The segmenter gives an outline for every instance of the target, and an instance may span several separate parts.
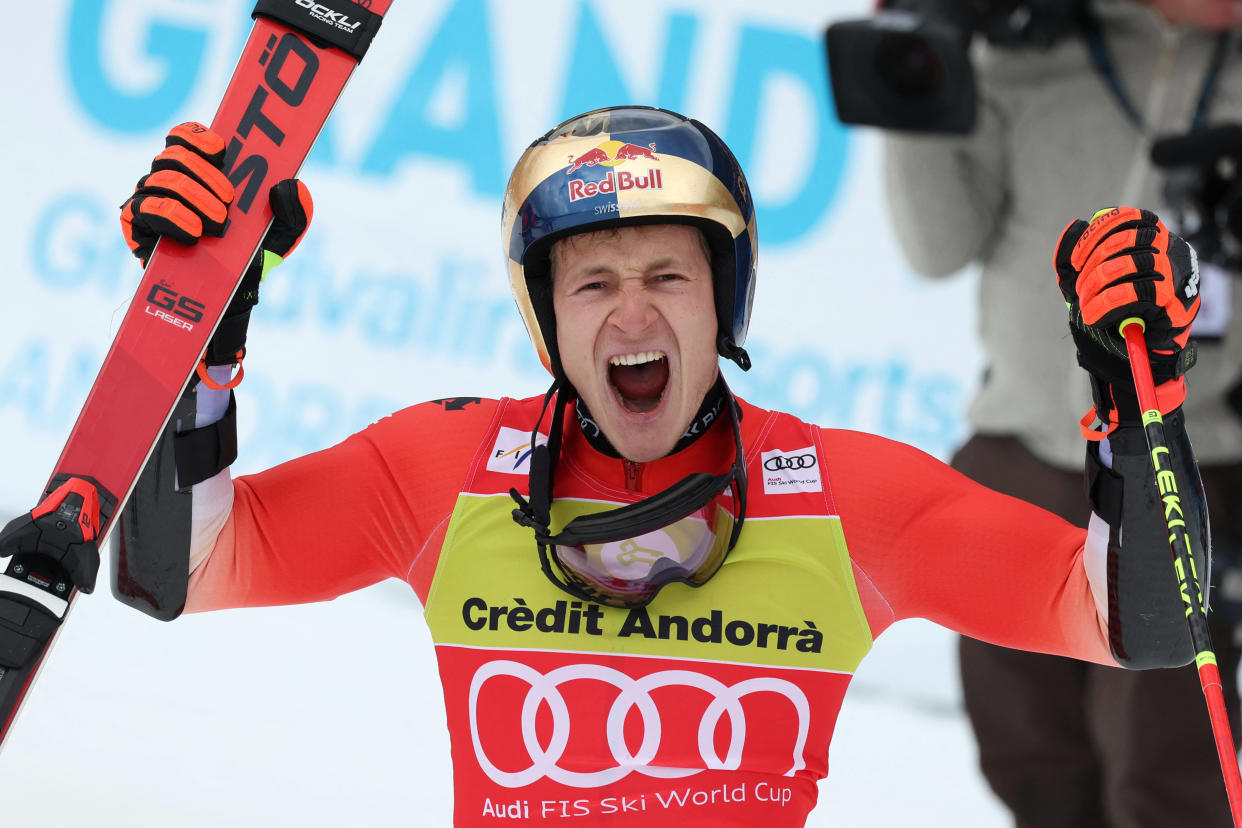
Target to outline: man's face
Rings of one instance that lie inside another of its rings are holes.
[[[552,251],[553,297],[560,357],[565,373],[614,447],[629,460],[645,462],[667,455],[684,432],[718,374],[716,346],[717,325],[710,264],[701,232],[685,225],[668,224],[629,227],[575,236],[556,242]]]

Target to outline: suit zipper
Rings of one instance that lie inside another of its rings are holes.
[[[627,489],[631,491],[641,491],[641,487],[643,464],[628,460],[624,460],[625,476]]]

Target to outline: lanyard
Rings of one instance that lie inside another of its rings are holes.
[[[1129,120],[1142,132],[1145,128],[1143,117],[1121,84],[1105,40],[1100,22],[1089,7],[1089,3],[1081,3],[1080,8],[1080,24],[1093,64],[1112,93],[1118,104]],[[1192,131],[1204,125],[1219,79],[1232,37],[1228,31],[1217,35],[1212,55],[1200,89],[1190,126]]]

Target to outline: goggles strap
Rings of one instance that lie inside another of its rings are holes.
[[[726,389],[727,402],[735,444],[735,468],[733,484],[736,500],[737,513],[731,534],[728,548],[730,552],[738,542],[747,511],[747,495],[748,483],[745,450],[740,428],[741,410],[736,398]]]

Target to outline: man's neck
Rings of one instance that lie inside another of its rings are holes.
[[[725,404],[729,394],[722,375],[717,380],[706,394],[698,410],[669,454],[677,453],[695,442],[725,411]],[[580,427],[589,444],[598,451],[608,456],[621,458],[621,454],[617,451],[596,423],[584,401],[580,397],[575,408]]]

